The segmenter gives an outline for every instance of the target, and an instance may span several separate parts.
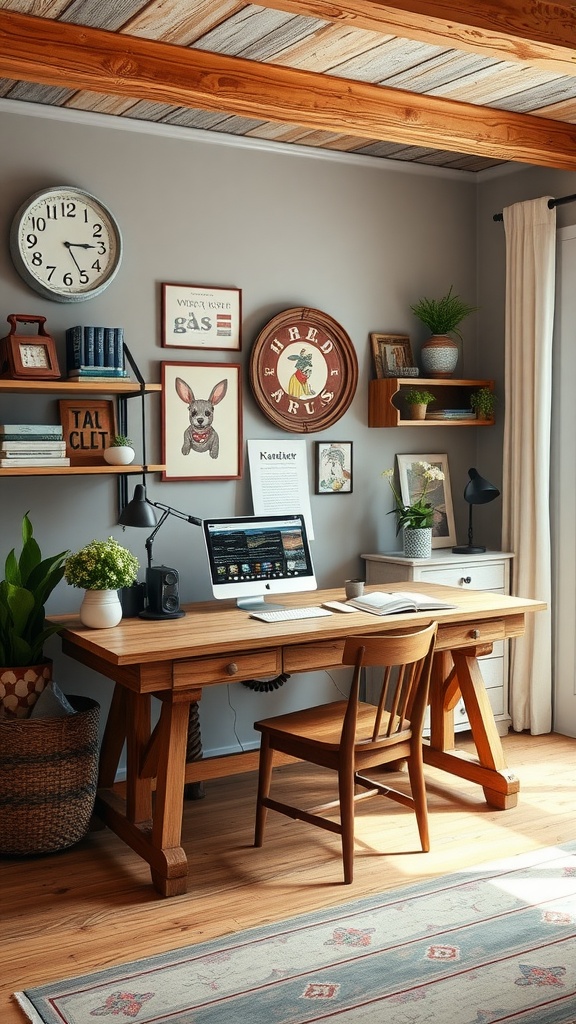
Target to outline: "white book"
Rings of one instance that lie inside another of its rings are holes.
[[[32,424],[28,423],[14,424],[5,424],[0,424],[0,435],[7,435],[46,435],[62,437],[62,425],[50,424]]]
[[[22,456],[39,453],[48,454],[65,454],[66,448],[66,442],[55,439],[42,441],[33,439],[29,440],[11,441],[5,440],[0,436],[0,454],[5,457],[14,454],[21,454]]]
[[[371,593],[367,593],[357,598],[349,599],[346,603],[358,609],[378,615],[383,615],[414,611],[423,611],[454,608],[456,606],[421,593],[403,592],[388,593],[377,591]]]
[[[5,468],[50,466],[51,467],[66,467],[70,466],[70,457],[47,457],[43,456],[16,458],[8,458],[0,457],[0,467]]]

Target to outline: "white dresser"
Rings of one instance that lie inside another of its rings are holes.
[[[400,553],[362,554],[366,564],[366,583],[371,584],[386,584],[407,581],[415,582],[419,581],[506,594],[510,594],[510,585],[512,553],[489,551],[475,555],[454,554],[450,549],[434,549],[429,559],[413,559],[405,557]],[[480,659],[482,673],[499,734],[503,736],[507,734],[511,719],[508,712],[508,657],[507,642],[503,641],[494,644],[492,653]],[[469,725],[463,702],[459,701],[454,710],[454,729],[459,732],[468,729]],[[425,722],[425,735],[428,730],[428,721]],[[368,699],[370,699],[370,683],[368,683]]]

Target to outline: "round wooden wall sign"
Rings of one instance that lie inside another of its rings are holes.
[[[319,310],[303,307],[287,309],[273,318],[260,333],[255,342],[250,357],[250,382],[256,400],[261,409],[270,420],[285,430],[293,432],[308,432],[319,431],[332,425],[346,412],[354,396],[358,379],[358,365],[355,351],[351,340],[342,327],[332,318]]]

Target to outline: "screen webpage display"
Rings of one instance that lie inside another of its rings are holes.
[[[301,514],[269,517],[253,516],[229,519],[204,519],[204,533],[209,562],[213,593],[216,598],[235,598],[241,607],[255,607],[262,604],[262,597],[268,594],[280,594],[315,589],[316,583],[304,520]]]

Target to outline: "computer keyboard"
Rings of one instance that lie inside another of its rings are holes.
[[[249,613],[251,617],[267,622],[276,622],[302,619],[325,616],[333,614],[329,610],[316,606],[306,606],[308,607],[295,608],[289,607],[267,611],[254,611]]]

